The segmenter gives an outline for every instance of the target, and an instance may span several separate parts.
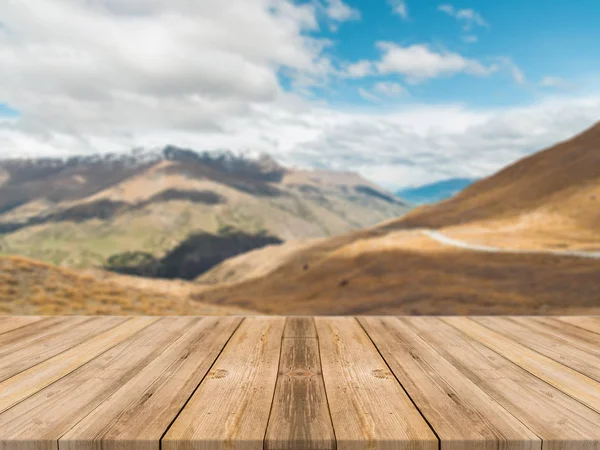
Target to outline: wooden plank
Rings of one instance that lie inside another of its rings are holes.
[[[438,449],[438,440],[395,378],[390,372],[388,367],[358,322],[353,317],[344,317],[328,318],[320,317],[315,319],[321,351],[321,363],[338,450],[356,449],[383,450],[422,449]]]
[[[137,317],[127,320],[126,322],[89,339],[78,346],[70,349],[22,372],[0,383],[0,413],[5,411],[12,406],[63,377],[69,373],[93,359],[97,356],[159,319],[144,317]]]
[[[285,327],[278,375],[272,407],[266,435],[264,449],[269,450],[335,450],[335,438],[329,412],[320,364],[319,347],[313,318],[288,318]]]
[[[13,316],[9,317],[0,317],[0,334],[2,334],[38,321],[42,320],[42,317],[34,316]]]
[[[60,439],[59,444],[61,450],[117,450],[122,448],[144,450],[158,450],[160,446],[160,439],[200,383],[219,354],[241,321],[239,318],[227,317],[195,318],[183,334],[140,372],[126,383],[101,405]]]
[[[582,450],[600,448],[600,415],[578,401],[545,382],[449,325],[436,318],[412,317],[401,319],[404,323],[432,345],[440,355],[452,363],[466,377],[472,381],[504,407],[543,440],[543,450]]]
[[[6,333],[0,334],[0,349],[9,350],[27,346],[30,342],[55,331],[58,329],[63,329],[68,326],[69,319],[65,317],[50,317],[37,321],[22,327],[18,327]]]
[[[314,324],[314,320],[310,317],[288,317],[286,320],[286,325],[284,331],[284,338],[292,338],[296,337],[301,338],[317,338],[316,328]]]
[[[262,450],[277,377],[282,338],[285,322],[285,318],[271,317],[255,317],[245,319],[233,336],[210,371],[163,439],[162,450],[197,449],[207,450],[214,449],[225,449]]]
[[[34,339],[29,341],[27,345],[12,345],[0,348],[0,381],[3,381],[52,357],[83,342],[93,336],[101,333],[127,320],[125,317],[74,317],[67,320],[59,326],[53,327]]]
[[[446,317],[441,319],[461,331],[468,336],[480,342],[497,353],[520,366],[529,372],[565,393],[578,400],[596,411],[600,413],[600,383],[570,368],[484,326],[468,318],[460,317]]]
[[[596,317],[566,316],[555,317],[562,322],[570,324],[594,333],[600,334],[600,317]]]
[[[361,317],[359,321],[373,341],[394,374],[415,404],[439,437],[442,450],[474,450],[504,448],[533,450],[541,448],[541,440],[524,425],[502,407],[483,390],[465,376],[404,323],[393,317]]]
[[[600,381],[600,353],[597,346],[587,345],[583,342],[575,343],[572,338],[568,340],[560,336],[556,330],[549,329],[542,324],[532,319],[501,317],[483,317],[472,319],[479,323],[534,350],[591,378]]]
[[[149,325],[72,372],[28,398],[17,404],[0,415],[0,450],[58,450],[58,440],[73,427],[158,357],[198,319],[190,318],[165,317],[148,321]],[[135,443],[129,443],[135,448]]]
[[[557,319],[552,317],[532,317],[528,319],[538,324],[542,325],[545,330],[569,342],[569,345],[580,347],[586,351],[596,354],[600,354],[600,334],[595,333],[572,324]]]

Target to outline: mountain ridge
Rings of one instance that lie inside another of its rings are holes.
[[[149,158],[135,154],[71,157],[66,159],[6,160],[0,162],[5,175],[0,187],[0,254],[17,254],[58,264],[80,267],[103,266],[110,257],[118,253],[144,251],[159,259],[191,235],[200,232],[216,235],[222,227],[232,227],[250,235],[266,233],[283,241],[336,235],[396,217],[408,211],[408,205],[401,199],[354,173],[300,170],[285,167],[266,154],[258,154],[252,158],[230,152],[210,153],[169,146]]]
[[[491,314],[600,314],[598,302],[600,261],[529,250],[534,244],[542,248],[569,248],[574,242],[590,250],[600,243],[598,228],[593,219],[600,209],[595,202],[600,196],[599,131],[593,130],[556,145],[475,184],[454,198],[433,206],[420,207],[408,216],[331,237],[322,236],[308,240],[287,239],[284,244],[270,245],[227,259],[200,275],[191,283],[124,277],[103,273],[108,280],[117,280],[124,286],[148,282],[154,289],[175,290],[181,299],[202,305],[250,310],[265,314],[432,314],[440,315]],[[192,210],[187,202],[173,202],[168,208],[175,218],[169,239],[186,224],[175,211],[204,211],[190,218],[195,225],[214,208],[226,210],[235,199],[239,200],[233,213],[246,214],[250,203],[259,205],[272,223],[289,225],[298,215],[288,214],[296,208],[304,215],[317,210],[318,199],[323,197],[322,209],[308,220],[297,222],[304,230],[320,222],[334,207],[336,196],[353,195],[363,181],[346,175],[295,171],[286,173],[280,182],[253,183],[240,190],[231,184],[235,181],[223,176],[219,185],[211,178],[214,168],[174,169],[173,162],[164,161],[135,178],[98,194],[93,199],[148,201],[160,191],[157,180],[173,188],[193,187],[196,191],[207,190],[224,196],[224,202],[216,198],[217,205],[204,205],[204,196]],[[120,235],[114,233],[115,222],[96,220],[100,225],[95,229],[86,219],[87,234],[80,223],[62,222],[57,228],[38,230],[32,235],[22,229],[21,239],[37,238],[36,246],[50,246],[60,230],[67,236],[58,243],[62,248],[73,243],[80,248],[79,234],[98,236],[110,228],[113,240]],[[474,245],[502,247],[501,243],[524,250],[517,252],[490,251],[486,253],[442,244],[431,238],[422,229],[435,221],[440,221],[444,236]],[[369,196],[366,189],[358,189],[367,208],[347,210],[353,217],[374,213],[370,205],[392,205],[383,190]],[[157,260],[145,254],[127,254],[128,248],[121,248],[119,256],[110,261],[128,270]],[[124,247],[141,236],[148,216],[135,219],[135,211],[117,217],[117,223],[127,216],[130,228],[136,219],[135,234],[121,236]],[[553,240],[537,242],[546,230],[555,233]],[[154,208],[163,209],[162,203],[148,202],[144,215]],[[163,249],[170,250],[185,240],[179,236]],[[523,191],[524,186],[534,189],[520,198],[509,195]],[[481,228],[479,238],[486,237],[494,242],[477,242],[477,227]],[[59,303],[68,305],[70,295],[66,290]],[[457,217],[446,205],[459,203]],[[8,279],[8,289],[21,274],[17,269],[15,277]],[[475,210],[463,217],[459,214],[469,208]],[[194,252],[186,254],[193,263],[196,257]],[[18,304],[18,292],[10,297]],[[143,248],[151,241],[138,241]],[[36,293],[29,301],[38,302]],[[7,238],[0,235],[0,246]],[[188,274],[195,277],[198,273],[194,270]],[[247,192],[253,185],[255,194]],[[200,248],[191,241],[194,250]]]
[[[551,212],[580,223],[585,227],[600,226],[600,210],[594,202],[600,182],[600,121],[591,127],[575,136],[513,163],[495,174],[471,185],[455,197],[435,205],[418,208],[395,223],[399,226],[437,228],[462,225],[468,223],[504,218],[509,219],[543,208],[545,213]],[[578,204],[572,196],[577,197],[582,203]]]
[[[600,124],[576,136],[516,162],[488,178],[475,183],[453,198],[434,205],[419,207],[403,217],[360,231],[333,238],[321,239],[307,246],[289,250],[269,248],[229,260],[200,277],[197,282],[209,287],[195,297],[199,300],[217,304],[242,306],[278,314],[561,314],[597,314],[600,309],[598,303],[600,260],[567,256],[568,252],[598,252],[600,248]],[[468,244],[461,248],[443,244],[428,236],[427,229],[440,229],[449,239]],[[470,250],[468,245],[500,249],[486,252]],[[261,262],[268,253],[268,265]],[[565,253],[546,251],[558,249]]]

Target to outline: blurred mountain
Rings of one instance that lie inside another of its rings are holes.
[[[21,255],[57,264],[78,267],[104,266],[112,256],[133,252],[144,252],[160,260],[193,235],[205,236],[191,241],[201,248],[211,242],[213,261],[263,245],[260,236],[270,236],[267,243],[337,235],[367,226],[404,214],[409,208],[404,201],[354,173],[294,170],[284,167],[267,154],[237,154],[230,151],[197,152],[189,149],[168,146],[162,149],[136,149],[128,154],[93,155],[60,159],[16,159],[0,161],[0,253]],[[215,255],[214,246],[220,231],[229,227],[248,237],[240,240],[237,253],[228,242],[222,256]],[[187,245],[186,249],[196,256],[198,252]]]
[[[582,230],[600,230],[600,225],[600,123],[572,138],[516,162],[497,173],[473,184],[456,196],[441,203],[417,209],[398,221],[399,226],[438,228],[477,222],[507,220],[521,220],[528,216],[536,215],[538,220],[546,220],[548,227],[556,226],[557,220],[569,224]]]
[[[600,251],[600,124],[573,138],[521,160],[492,176],[475,183],[451,199],[432,205],[419,207],[401,218],[383,223],[375,227],[337,237],[317,240],[302,246],[270,246],[226,261],[198,278],[197,283],[211,288],[197,295],[197,300],[221,305],[240,306],[278,314],[600,314],[600,258],[595,257]],[[585,258],[569,254],[570,249],[587,254]]]

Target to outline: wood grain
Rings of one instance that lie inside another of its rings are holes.
[[[354,318],[315,318],[321,351],[322,368],[338,450],[356,450],[363,449],[378,450],[429,449],[433,450],[438,448],[438,440],[393,375],[365,332]]]
[[[42,317],[34,316],[15,316],[11,317],[0,317],[0,334],[2,334],[38,321],[42,320]]]
[[[245,319],[231,339],[200,386],[162,440],[162,450],[215,449],[225,449],[262,450],[277,377],[285,319],[277,317],[254,317]]]
[[[17,327],[0,335],[0,348],[4,351],[8,351],[27,346],[31,342],[49,333],[67,328],[72,324],[86,319],[81,317],[74,317],[72,321],[65,317],[49,317],[21,327]]]
[[[470,319],[461,317],[449,317],[440,319],[458,329],[468,336],[480,342],[492,350],[563,392],[578,400],[596,411],[600,413],[600,383],[556,361],[541,354]]]
[[[17,404],[0,415],[0,450],[58,450],[58,439],[66,433],[131,379],[157,358],[193,324],[194,318],[183,318],[167,317],[160,319],[145,320],[148,325],[84,365]],[[138,444],[131,441],[132,449]],[[126,444],[123,449],[129,449]],[[144,322],[137,322],[138,326]]]
[[[0,320],[0,373],[8,378],[0,381],[0,450],[215,450],[379,450],[426,449],[461,450],[489,449],[600,450],[600,382],[593,379],[600,357],[600,333],[595,331],[599,318],[565,317],[462,318],[458,317],[344,317],[251,317],[168,317],[158,318],[94,317],[17,318],[15,328],[7,327],[9,317]]]
[[[158,319],[143,317],[136,317],[128,320],[121,324],[87,340],[78,346],[59,354],[0,383],[0,413],[5,411],[9,408],[38,391],[58,380],[79,367],[92,360],[100,354],[136,333]]]
[[[241,321],[239,318],[215,317],[208,317],[202,319],[196,318],[186,326],[184,333],[169,346],[154,360],[109,397],[106,401],[60,439],[61,450],[117,450],[123,448],[143,450],[157,450],[160,446],[160,439],[204,377],[222,349]]]
[[[594,411],[478,342],[470,338],[458,330],[436,318],[401,318],[405,324],[436,349],[439,354],[450,362],[467,378],[476,384],[542,439],[544,450],[583,450],[600,448],[600,415]]]
[[[472,319],[495,331],[499,331],[504,335],[528,347],[537,352],[563,364],[595,380],[600,382],[600,348],[596,345],[591,345],[580,340],[576,341],[573,337],[567,338],[555,329],[550,328],[546,325],[537,321],[533,318],[524,320],[520,318],[483,317]]]
[[[541,449],[541,440],[492,398],[445,359],[404,323],[395,318],[387,317],[364,317],[359,320],[390,367],[392,371],[438,436],[443,450],[521,449],[526,450]]]
[[[570,324],[597,334],[600,334],[600,317],[587,317],[575,316],[571,317],[567,316],[556,317],[556,319],[562,322]]]
[[[543,325],[543,328],[560,338],[568,342],[567,346],[573,346],[580,347],[589,352],[600,354],[600,334],[595,333],[567,322],[562,321],[552,317],[531,317],[530,321],[524,322],[527,324],[531,321],[537,324]]]
[[[296,337],[301,338],[317,338],[317,334],[315,325],[312,317],[288,317],[286,320],[286,325],[284,331],[284,338],[292,338]]]
[[[79,317],[69,319],[57,326],[47,329],[45,333],[41,333],[34,339],[29,340],[25,346],[16,344],[0,347],[0,381],[5,380],[48,359],[57,355],[70,348],[74,347],[90,338],[114,327],[126,321],[126,317]]]
[[[322,376],[318,342],[313,318],[288,318],[286,322],[274,398],[266,435],[264,449],[269,450],[335,450],[335,438],[332,425]]]

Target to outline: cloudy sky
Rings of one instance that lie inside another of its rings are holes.
[[[600,3],[596,0],[493,1],[473,0],[276,0],[4,0],[0,2],[0,157],[39,156],[129,151],[132,147],[156,147],[172,144],[200,149],[228,148],[237,151],[266,151],[287,164],[355,171],[389,188],[411,186],[448,178],[484,176],[521,157],[578,132],[600,119]]]

